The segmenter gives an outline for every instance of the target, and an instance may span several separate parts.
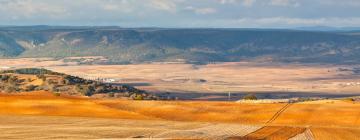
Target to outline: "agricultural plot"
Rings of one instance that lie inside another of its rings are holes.
[[[243,137],[234,137],[230,139],[243,139],[258,140],[262,139],[279,140],[286,140],[296,136],[297,135],[302,133],[307,129],[303,128],[295,127],[277,126],[268,126],[264,127]]]
[[[332,126],[336,125],[341,126],[355,127],[360,125],[359,117],[360,113],[360,105],[359,103],[340,101],[339,102],[317,103],[312,104],[311,102],[302,104],[303,103],[297,104],[293,104],[282,113],[278,117],[272,124],[277,124],[282,125],[286,124],[307,126],[305,125],[328,126]]]
[[[269,64],[250,62],[237,62],[221,63],[205,65],[179,64],[159,63],[124,65],[78,65],[75,63],[64,62],[63,60],[55,60],[46,58],[28,59],[2,59],[0,65],[12,68],[37,67],[41,67],[52,70],[89,79],[100,78],[111,79],[111,81],[130,84],[145,90],[155,92],[167,92],[176,93],[182,95],[179,99],[222,100],[227,100],[227,93],[230,92],[235,94],[238,93],[257,92],[261,93],[266,92],[275,92],[270,95],[263,95],[263,97],[273,96],[271,97],[318,96],[318,94],[329,97],[338,96],[360,95],[360,76],[352,71],[358,66],[338,65],[317,65],[295,64],[280,64],[282,63]],[[233,96],[234,100],[240,99],[241,96]],[[213,94],[217,94],[215,98]]]
[[[48,92],[30,92],[32,93],[8,94],[0,94],[0,130],[2,133],[0,139],[21,138],[32,136],[39,138],[63,139],[67,138],[84,139],[109,138],[148,138],[217,139],[307,139],[354,139],[359,138],[359,104],[350,102],[334,102],[296,103],[289,106],[277,103],[271,104],[247,104],[231,102],[180,101],[137,101],[82,98],[70,96],[57,96]],[[343,117],[334,116],[343,113]],[[57,135],[50,135],[55,132]],[[269,120],[275,120],[270,123]]]
[[[347,140],[356,139],[356,140],[360,139],[360,131],[359,127],[355,128],[311,128],[311,130],[313,134],[315,139],[318,140]]]
[[[290,140],[314,140],[314,137],[310,129],[308,129],[303,133],[299,134],[289,139]]]
[[[173,138],[202,139],[218,139],[220,140],[225,139],[229,137],[236,136],[244,136],[261,128],[261,126],[249,125],[245,125],[225,124],[214,124],[200,128],[188,130],[184,131],[184,130],[171,131],[162,133],[155,136],[153,137],[158,138]]]

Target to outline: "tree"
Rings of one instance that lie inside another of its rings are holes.
[[[142,94],[132,94],[131,97],[131,99],[136,100],[143,100],[144,98]]]
[[[91,96],[92,95],[94,91],[93,87],[89,86],[86,86],[76,85],[76,90],[82,94],[83,95],[87,96]]]
[[[257,97],[253,94],[249,94],[247,95],[246,95],[242,98],[245,100],[257,100]]]
[[[28,85],[27,87],[26,85],[25,91],[34,91],[37,87],[38,86],[32,85]]]

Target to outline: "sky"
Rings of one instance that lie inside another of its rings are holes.
[[[0,25],[42,25],[97,26],[145,27],[178,27],[229,28],[285,28],[315,26],[352,27],[360,27],[360,0],[0,0]]]

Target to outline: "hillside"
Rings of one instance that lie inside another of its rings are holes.
[[[30,137],[36,139],[119,139],[123,138],[172,139],[217,139],[221,140],[226,139],[268,139],[283,140],[292,139],[307,140],[311,139],[320,140],[346,140],[359,138],[360,134],[359,110],[360,106],[359,102],[341,101],[342,100],[333,101],[298,103],[289,105],[281,104],[249,104],[230,102],[178,101],[138,101],[77,98],[65,96],[58,97],[46,92],[29,92],[31,93],[7,94],[0,94],[0,120],[2,135],[0,135],[0,139],[26,139]],[[268,121],[272,119],[273,117],[275,121]]]
[[[136,100],[141,100],[145,99],[152,100],[158,99],[157,97],[149,94],[144,91],[135,88],[131,86],[125,85],[108,83],[104,83],[100,81],[89,80],[73,76],[55,72],[49,70],[43,69],[28,68],[26,69],[21,69],[1,71],[0,74],[0,92],[7,93],[34,92],[32,91],[48,91],[53,93],[57,96],[60,96],[61,94],[81,96],[107,97],[110,98],[128,98]]]
[[[62,27],[40,26],[31,26],[27,27],[0,27],[0,57],[51,57],[88,56],[104,56],[108,58],[110,63],[129,63],[161,61],[175,61],[198,62],[202,63],[218,61],[219,62],[229,61],[250,60],[284,62],[339,63],[355,63],[359,62],[360,46],[360,38],[356,33],[350,32],[320,32],[285,30],[234,29],[172,29],[150,28],[130,28],[108,27]]]

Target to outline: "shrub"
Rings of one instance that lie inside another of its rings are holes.
[[[5,92],[8,93],[12,93],[17,91],[17,89],[15,87],[11,86],[6,86],[5,88]]]
[[[83,95],[87,96],[91,96],[93,94],[94,90],[94,88],[90,86],[86,86],[76,85],[76,90],[82,94]]]
[[[107,96],[111,97],[115,97],[115,94],[112,92],[111,92],[107,94],[109,95]]]
[[[245,100],[257,100],[257,97],[253,94],[249,94],[247,95],[246,95],[242,98]]]
[[[143,95],[139,94],[134,94],[130,97],[134,100],[143,100],[144,99]]]
[[[25,91],[34,91],[37,87],[38,86],[32,85],[28,85],[27,87],[26,85]]]
[[[353,98],[345,98],[344,101],[348,101],[352,102],[356,100]]]

